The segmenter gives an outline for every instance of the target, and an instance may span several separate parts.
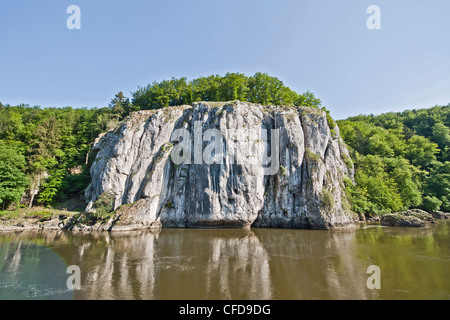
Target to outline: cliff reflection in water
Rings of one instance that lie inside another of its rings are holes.
[[[63,257],[67,265],[79,265],[82,273],[82,290],[74,293],[75,299],[268,299],[367,298],[363,268],[354,257],[351,246],[355,232],[341,233],[318,231],[262,229],[249,230],[229,229],[165,229],[160,232],[108,233],[74,234],[65,232],[16,234],[17,240],[27,238],[34,239],[38,238]],[[359,279],[354,278],[360,273]]]
[[[8,260],[7,268],[16,269],[24,252],[21,243],[33,241],[52,250],[67,265],[79,265],[81,270],[82,290],[74,292],[74,299],[378,299],[449,298],[449,251],[448,222],[443,222],[440,226],[426,229],[402,229],[374,227],[350,231],[331,231],[256,229],[249,230],[227,229],[164,229],[160,232],[104,233],[38,232],[0,233],[0,250],[7,243],[17,244],[8,247],[7,255],[0,258]],[[382,272],[382,290],[370,290],[366,287],[367,267],[373,264],[379,265]],[[17,253],[11,252],[16,247]]]
[[[109,234],[85,244],[79,242],[79,255],[71,264],[79,264],[82,270],[87,270],[88,274],[83,281],[84,290],[74,297],[84,299],[102,298],[149,299],[325,299],[369,298],[369,291],[366,287],[365,266],[361,265],[354,256],[352,246],[355,232],[341,233],[317,231],[279,230],[232,230],[166,229],[158,234],[148,232],[124,236]]]
[[[131,235],[103,234],[97,240],[76,244],[80,249],[76,258],[71,263],[80,265],[81,270],[88,270],[88,275],[82,281],[83,290],[74,298],[89,299],[196,299],[269,299],[273,297],[267,253],[253,232],[241,230],[189,230],[167,229],[160,233],[142,232]]]

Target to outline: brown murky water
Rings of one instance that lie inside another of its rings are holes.
[[[240,299],[450,299],[450,221],[443,221],[438,224],[424,228],[398,228],[374,226],[367,226],[351,231],[328,231],[261,229],[244,230],[228,229],[164,229],[158,233],[151,232],[79,234],[67,232],[42,232],[0,233],[0,299]],[[66,273],[69,265],[79,265],[81,274],[81,290],[68,290],[66,283],[70,274]],[[369,265],[379,265],[381,289],[368,289],[366,283],[370,274],[366,272]]]

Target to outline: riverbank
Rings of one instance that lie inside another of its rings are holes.
[[[0,211],[0,231],[13,231],[40,230],[64,230],[90,232],[91,231],[129,231],[155,229],[160,229],[162,224],[158,221],[151,224],[150,227],[146,226],[132,225],[126,223],[126,221],[118,221],[122,211],[115,212],[104,216],[98,216],[92,213],[51,208],[36,207],[31,209],[20,209],[5,211]]]
[[[365,223],[378,223],[383,226],[404,227],[423,227],[427,225],[435,223],[439,220],[448,219],[450,218],[450,213],[446,213],[441,211],[429,212],[419,209],[412,209],[401,212],[399,212],[382,215],[373,215],[361,216],[364,218],[359,221]]]
[[[4,211],[0,211],[0,231],[13,231],[36,230],[40,230],[44,229],[49,230],[59,230],[64,229],[75,222],[83,214],[80,212],[72,211],[50,208],[36,207],[31,209],[26,209],[22,208],[14,210]]]
[[[126,221],[119,221],[120,213],[117,212],[109,216],[101,217],[96,217],[89,213],[49,208],[38,207],[30,209],[20,209],[9,211],[0,211],[0,231],[50,230],[64,230],[90,232],[91,231],[120,231],[153,230],[162,229],[161,222],[154,222],[149,226],[127,225]],[[377,216],[372,215],[364,217],[359,223],[379,224],[383,226],[404,227],[423,227],[441,220],[450,218],[450,213],[438,212],[428,213],[422,210],[416,209],[401,212]]]

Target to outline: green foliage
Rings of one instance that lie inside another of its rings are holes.
[[[31,107],[27,105],[12,106],[0,104],[0,139],[2,155],[7,160],[0,162],[0,199],[2,206],[6,207],[19,200],[30,184],[28,180],[34,181],[36,177],[47,176],[46,180],[41,183],[39,192],[33,201],[43,205],[55,204],[80,195],[90,182],[88,168],[85,163],[87,154],[96,137],[101,133],[112,129],[132,112],[144,109],[154,109],[191,103],[197,101],[224,101],[237,100],[271,104],[320,106],[320,101],[310,92],[301,95],[284,86],[283,82],[264,73],[256,73],[252,78],[239,73],[228,73],[224,76],[214,75],[199,78],[189,81],[185,78],[166,80],[153,83],[132,93],[132,101],[121,92],[116,94],[107,107],[89,109],[85,108],[75,109],[70,107],[52,108]]]
[[[15,219],[13,218],[18,218],[23,215],[22,214],[19,209],[14,209],[16,210],[10,210],[0,211],[0,219],[4,220]]]
[[[48,178],[43,183],[35,201],[45,205],[64,200],[71,197],[79,195],[89,183],[89,174],[85,165],[86,156],[95,138],[103,131],[109,129],[112,121],[117,123],[117,117],[111,108],[94,109],[50,108],[30,107],[26,105],[12,106],[7,105],[0,108],[0,142],[12,148],[25,159],[25,163],[13,160],[22,167],[24,173],[31,178],[44,173]],[[6,202],[15,201],[19,198],[18,193],[22,193],[29,186],[28,182],[24,187],[16,188],[16,196]],[[127,105],[127,98],[116,95],[123,104]],[[74,174],[74,168],[81,168]],[[20,181],[22,175],[16,175]],[[9,205],[5,202],[5,206]]]
[[[351,168],[353,166],[353,162],[349,156],[346,155],[348,154],[342,153],[341,152],[341,157],[343,160],[345,164],[348,168]]]
[[[0,203],[4,209],[18,201],[30,185],[27,177],[35,177],[44,172],[48,178],[43,183],[35,201],[45,205],[63,201],[79,196],[90,182],[88,168],[85,164],[86,156],[94,140],[100,133],[111,129],[132,112],[142,109],[153,109],[192,103],[196,101],[221,101],[238,100],[270,105],[305,106],[320,107],[321,103],[311,92],[299,94],[287,87],[278,79],[261,72],[249,77],[239,73],[228,73],[224,76],[213,75],[189,81],[185,78],[166,80],[149,85],[132,93],[132,101],[121,92],[115,95],[108,107],[88,109],[30,107],[26,105],[12,106],[0,105]],[[440,206],[441,210],[450,211],[450,105],[418,110],[409,110],[399,113],[392,112],[376,116],[357,116],[339,122],[340,134],[349,147],[352,159],[342,156],[347,166],[354,164],[356,185],[346,180],[346,191],[353,210],[359,213],[385,213],[418,207],[430,210]],[[110,215],[109,195],[104,195],[97,204],[100,218]],[[335,123],[326,109],[327,121],[334,136]],[[308,157],[313,161],[320,161],[320,157],[309,150],[305,150]],[[326,191],[324,191],[325,206],[331,203]],[[166,145],[162,151],[166,152],[172,146]],[[286,174],[286,169],[281,168],[281,174]]]
[[[381,157],[371,155],[356,157],[356,166],[355,179],[357,184],[356,189],[351,192],[352,196],[351,199],[356,200],[354,211],[358,213],[374,213],[379,214],[388,213],[394,211],[399,211],[403,209],[403,202],[394,180],[389,175],[386,169],[386,165]]]
[[[431,170],[429,175],[425,179],[425,194],[429,196],[438,198],[442,202],[441,209],[447,212],[450,212],[450,161],[443,162],[445,163],[436,162]]]
[[[89,173],[83,165],[81,171],[82,172],[75,174],[65,174],[61,182],[60,188],[56,195],[56,199],[58,202],[62,202],[66,200],[80,196],[90,182],[90,177]]]
[[[47,179],[43,185],[43,189],[38,198],[39,202],[45,205],[48,205],[52,203],[54,198],[57,194],[62,184],[62,182],[64,178],[64,170],[58,170],[51,176]]]
[[[308,91],[303,94],[298,94],[284,85],[282,81],[265,73],[258,72],[254,76],[248,77],[243,74],[237,73],[227,73],[225,76],[213,75],[206,77],[202,77],[189,81],[185,78],[166,80],[159,82],[155,82],[132,93],[133,98],[132,105],[141,110],[156,109],[172,106],[187,104],[197,101],[230,101],[237,100],[263,104],[264,105],[278,105],[319,107],[321,103],[320,99],[316,98],[313,93]]]
[[[139,111],[139,108],[135,106],[130,102],[129,98],[124,96],[123,92],[120,91],[120,92],[116,94],[114,98],[110,102],[109,106],[110,110],[111,108],[112,114],[108,114],[109,121],[113,121],[114,118],[117,122],[121,120],[127,116],[132,112],[137,111]]]
[[[333,195],[332,194],[330,191],[324,188],[322,191],[321,206],[324,209],[329,211],[333,210],[335,204]]]
[[[3,209],[6,209],[11,204],[19,201],[29,182],[25,175],[24,170],[26,164],[25,157],[15,148],[0,142],[0,203]]]
[[[336,128],[336,124],[332,117],[331,117],[330,113],[326,108],[322,108],[326,113],[326,117],[329,128],[330,128],[331,134],[332,137],[336,136],[336,133],[334,129]]]
[[[94,215],[96,219],[98,219],[102,220],[107,218],[110,217],[113,212],[114,200],[114,195],[111,193],[107,191],[100,195],[96,201],[94,202],[93,207],[95,211]]]
[[[307,91],[301,95],[297,95],[295,98],[294,103],[294,105],[299,106],[319,107],[321,104],[321,100],[315,97],[313,93],[309,91]]]
[[[432,134],[430,138],[438,144],[440,149],[443,150],[449,147],[450,145],[450,128],[446,126],[443,122],[437,121],[436,122],[432,128]]]
[[[443,210],[450,210],[449,196],[450,192],[450,162],[446,160],[448,156],[450,105],[449,106],[426,109],[384,114],[377,116],[356,116],[343,121],[338,121],[341,136],[349,147],[355,166],[355,175],[356,185],[346,184],[347,193],[354,211],[358,213],[372,213],[381,214],[419,207],[430,210],[440,206]]]
[[[424,210],[432,212],[433,211],[437,211],[439,210],[441,205],[442,205],[442,201],[435,197],[425,196],[423,200],[422,207]]]
[[[421,184],[420,178],[422,173],[419,169],[410,164],[407,159],[399,158],[386,158],[382,160],[386,165],[386,171],[389,177],[393,181],[405,208],[413,208],[419,206],[422,200],[422,196],[420,188]]]
[[[449,161],[449,158],[444,157],[444,151],[449,145],[450,115],[450,104],[446,106],[437,106],[432,108],[413,110],[407,110],[403,112],[396,113],[392,112],[376,116],[366,116],[360,115],[346,119],[352,122],[362,122],[366,124],[370,124],[376,127],[389,130],[393,129],[397,129],[402,132],[402,137],[407,141],[414,135],[427,138],[429,142],[437,144],[440,150],[436,156],[438,161]]]
[[[305,148],[305,153],[306,155],[311,161],[316,162],[316,163],[321,161],[321,160],[320,156],[315,153],[309,149],[307,148]]]
[[[47,210],[44,210],[40,211],[33,211],[26,214],[26,217],[29,218],[33,218],[38,219],[42,222],[43,221],[50,220],[53,215],[53,214],[51,211]]]

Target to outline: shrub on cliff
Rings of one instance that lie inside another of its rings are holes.
[[[111,193],[107,191],[98,197],[98,199],[94,202],[93,207],[95,210],[94,217],[99,220],[101,220],[105,219],[109,217],[113,211],[114,199],[114,195]]]

